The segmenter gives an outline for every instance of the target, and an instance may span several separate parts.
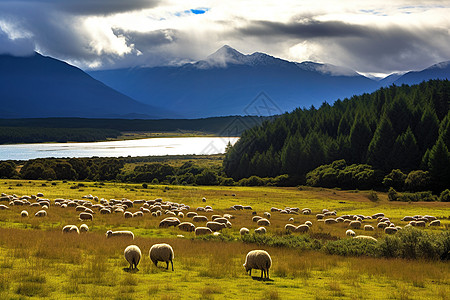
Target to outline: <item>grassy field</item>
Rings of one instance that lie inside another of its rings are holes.
[[[310,207],[314,213],[310,216],[273,214],[267,236],[285,236],[284,227],[290,217],[294,217],[294,224],[298,225],[308,220],[314,223],[308,236],[328,240],[346,239],[344,224],[326,225],[316,221],[314,215],[323,209],[337,210],[338,214],[371,214],[382,212],[398,225],[405,226],[400,220],[404,215],[428,214],[441,218],[442,227],[422,229],[428,232],[449,231],[450,204],[437,202],[397,203],[388,202],[386,194],[378,193],[379,201],[371,202],[366,191],[345,191],[309,188],[245,187],[203,187],[149,185],[147,189],[138,184],[44,181],[0,180],[0,192],[8,194],[29,195],[41,192],[48,198],[80,199],[89,194],[107,199],[153,199],[161,197],[165,201],[184,203],[193,207],[212,205],[215,214],[232,213],[235,217],[232,228],[223,230],[223,238],[200,239],[174,228],[162,229],[157,227],[162,217],[155,218],[147,215],[141,218],[126,219],[120,214],[105,215],[95,214],[93,221],[86,221],[90,229],[89,233],[77,236],[61,234],[61,228],[68,224],[81,225],[75,209],[50,206],[47,217],[39,218],[32,216],[39,208],[12,205],[9,210],[0,210],[0,299],[18,299],[28,297],[90,299],[94,298],[111,299],[303,299],[450,299],[450,263],[446,261],[435,261],[334,256],[318,251],[295,248],[260,246],[242,241],[239,235],[240,227],[245,226],[252,230],[258,226],[251,221],[251,211],[229,211],[229,207],[235,204],[250,205],[259,215],[273,207]],[[248,250],[263,248],[271,254],[273,263],[268,281],[259,280],[259,271],[253,271],[253,278],[247,275],[242,265]],[[160,242],[170,243],[175,251],[174,272],[153,265],[147,255],[151,245]],[[130,244],[137,244],[144,253],[137,273],[127,272],[128,264],[123,257],[123,250]],[[105,232],[109,229],[132,230],[136,237],[134,241],[105,239]],[[380,240],[385,236],[380,230],[369,233]],[[23,219],[19,212],[26,208],[31,216]],[[132,207],[130,211],[137,211],[140,207]],[[185,238],[176,238],[182,233]],[[374,225],[374,220],[366,223]]]

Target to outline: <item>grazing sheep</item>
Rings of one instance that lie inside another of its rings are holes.
[[[309,231],[309,226],[305,224],[300,224],[302,225],[297,226],[294,232],[299,233],[305,233]]]
[[[194,224],[193,224],[189,222],[183,222],[178,225],[178,228],[183,231],[189,232],[193,232],[195,229],[195,228]]]
[[[310,215],[312,213],[311,209],[307,208],[303,208],[305,209],[302,209],[302,214],[306,215]]]
[[[93,215],[90,213],[83,212],[79,214],[79,218],[81,221],[86,220],[91,220],[92,222],[93,218]]]
[[[80,233],[78,227],[75,225],[67,225],[63,227],[62,232],[65,233],[74,233],[78,234]]]
[[[193,222],[207,222],[208,220],[207,216],[198,215],[196,216],[195,216],[192,218]]]
[[[294,218],[291,217],[291,219],[290,217],[288,221],[290,222],[294,222]]]
[[[133,216],[133,214],[131,212],[127,211],[125,211],[123,215],[124,215],[125,218],[132,218]]]
[[[309,227],[311,227],[312,226],[312,222],[310,221],[305,221],[307,222],[303,223]]]
[[[324,214],[316,214],[317,221],[318,220],[320,220],[324,218]]]
[[[196,212],[188,212],[186,215],[186,217],[191,218],[198,215]]]
[[[264,227],[260,227],[256,229],[253,231],[257,234],[265,234],[266,232],[266,228]]]
[[[402,218],[401,221],[406,221],[407,222],[412,221],[415,219],[411,216],[406,216]]]
[[[207,227],[213,231],[219,231],[225,228],[226,228],[226,224],[213,221],[211,221],[206,223],[206,227]]]
[[[265,218],[270,219],[271,218],[271,214],[268,212],[264,212],[263,214]]]
[[[371,236],[361,235],[359,235],[352,238],[357,239],[361,239],[368,240],[376,242],[378,241],[377,239]]]
[[[167,228],[173,226],[177,226],[181,223],[179,219],[175,217],[168,217],[160,221],[159,226],[159,228]]]
[[[360,229],[361,227],[361,222],[359,221],[352,221],[349,223],[349,227],[353,229]]]
[[[130,265],[129,270],[137,269],[137,265],[139,264],[139,260],[140,262],[142,256],[141,251],[139,247],[135,245],[130,245],[124,249],[124,256],[127,261]]]
[[[333,218],[327,218],[329,219],[325,219],[324,223],[327,224],[335,224],[339,222],[335,219]]]
[[[26,210],[22,210],[24,211],[21,211],[21,217],[28,217],[29,214],[28,213]],[[430,224],[431,226],[431,223]]]
[[[285,231],[290,232],[295,231],[296,227],[295,225],[290,224],[286,224],[285,227]]]
[[[35,217],[43,217],[47,216],[47,212],[45,210],[41,210],[35,213]]]
[[[388,224],[384,222],[381,222],[377,224],[377,228],[383,229],[389,226],[388,225]]]
[[[260,216],[253,216],[252,219],[253,222],[256,222],[260,220],[261,219],[263,218]]]
[[[425,227],[426,226],[426,222],[424,221],[416,221],[415,224],[415,226],[420,227]]]
[[[88,232],[89,230],[89,229],[88,225],[84,224],[82,224],[79,229],[80,229],[80,232]]]
[[[346,231],[346,236],[351,236],[352,237],[356,236],[356,234],[353,230],[349,229]]]
[[[259,226],[270,226],[270,221],[267,219],[263,218],[259,220],[258,219],[257,224]]]
[[[122,237],[134,239],[134,234],[130,231],[113,231],[109,230],[106,232],[106,236],[107,238],[118,237]]]
[[[397,232],[398,231],[397,228],[393,227],[386,227],[384,230],[385,233],[388,234],[393,234]]]
[[[172,248],[169,244],[163,243],[159,244],[155,244],[150,248],[149,252],[149,256],[152,261],[155,265],[156,266],[159,261],[166,262],[167,266],[166,267],[167,270],[169,266],[169,262],[171,263],[172,267],[172,271],[174,270],[173,263],[174,256],[174,252]]]
[[[270,256],[266,251],[262,250],[255,250],[248,252],[248,253],[246,257],[245,262],[243,265],[245,269],[249,274],[251,277],[251,273],[252,269],[257,269],[261,270],[261,278],[265,278],[269,279],[269,270],[272,264],[272,261]]]
[[[230,221],[226,218],[220,217],[221,218],[217,218],[214,220],[213,221],[220,223],[226,224],[226,223]]]
[[[210,228],[206,227],[199,227],[195,228],[195,234],[196,236],[201,235],[203,235],[212,234],[212,230]]]
[[[434,220],[430,222],[429,226],[441,226],[441,224],[440,220]]]
[[[180,211],[181,212],[178,212],[177,216],[180,218],[184,218],[184,213]]]
[[[9,209],[9,207],[5,205],[1,204],[0,205],[0,210],[5,210]]]
[[[143,217],[144,215],[145,214],[141,211],[137,211],[133,213],[132,215],[133,219],[135,217]]]
[[[245,235],[250,233],[249,229],[245,227],[242,227],[239,232],[240,232],[240,235]]]
[[[374,231],[374,227],[371,225],[364,225],[364,230],[367,231]]]

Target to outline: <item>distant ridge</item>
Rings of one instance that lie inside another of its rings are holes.
[[[173,116],[165,110],[146,104],[138,102],[116,91],[90,76],[81,70],[64,62],[37,54],[27,57],[16,57],[8,55],[0,55],[0,103],[2,107],[0,118],[56,117],[125,118],[156,118]]]

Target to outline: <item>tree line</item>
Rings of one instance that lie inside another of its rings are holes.
[[[381,88],[373,93],[354,96],[349,99],[338,100],[332,105],[325,103],[318,109],[313,106],[309,108],[299,108],[290,113],[286,113],[273,120],[265,122],[244,132],[236,144],[227,148],[223,165],[225,174],[235,180],[252,176],[267,177],[274,177],[287,173],[295,184],[307,184],[307,174],[319,166],[329,164],[335,161],[343,160],[350,165],[355,164],[368,165],[381,179],[395,169],[408,173],[415,170],[428,171],[430,179],[428,188],[437,193],[448,187],[450,180],[450,115],[449,111],[450,87],[448,80],[431,80],[417,85],[410,86],[406,85]],[[332,185],[343,188],[346,184],[345,180],[336,180]]]

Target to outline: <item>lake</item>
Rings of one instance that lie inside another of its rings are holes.
[[[57,158],[68,157],[90,157],[94,156],[103,157],[149,156],[172,155],[204,155],[224,153],[226,147],[229,141],[232,145],[240,138],[236,137],[183,137],[181,138],[151,138],[134,140],[114,141],[83,143],[53,143],[31,144],[0,145],[0,160],[25,160],[37,158],[44,158],[53,157]]]

